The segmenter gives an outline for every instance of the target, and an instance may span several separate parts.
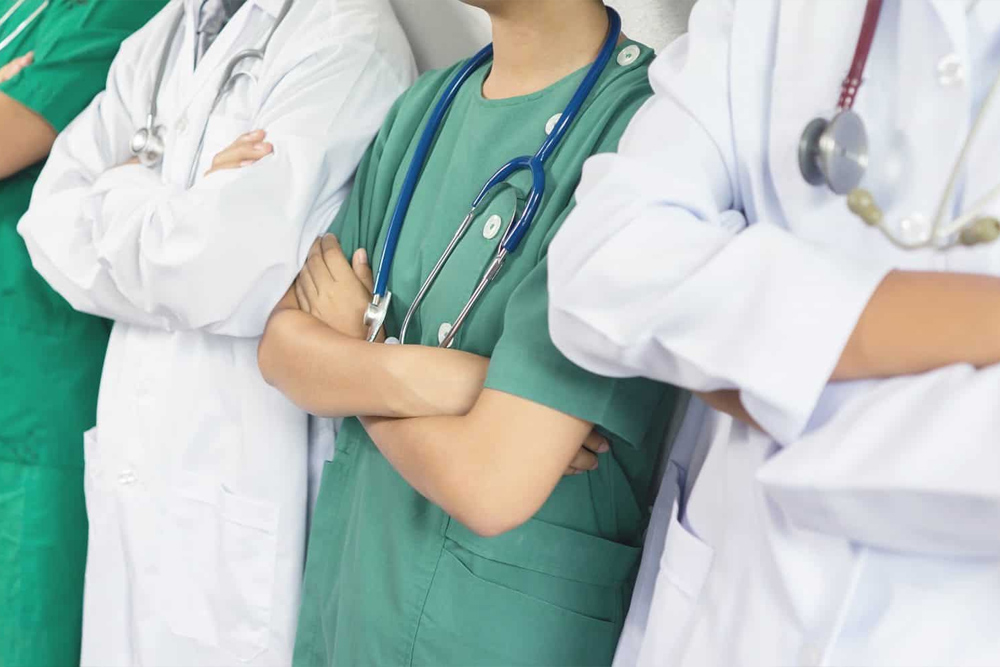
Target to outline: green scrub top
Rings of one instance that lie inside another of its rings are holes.
[[[676,390],[642,379],[606,379],[576,368],[553,346],[547,327],[546,253],[551,240],[571,208],[584,161],[594,153],[613,151],[632,115],[651,94],[646,72],[653,52],[631,41],[621,44],[585,108],[548,165],[545,198],[531,230],[458,333],[453,347],[492,358],[486,385],[597,424],[611,438],[612,448],[595,472],[564,478],[536,516],[521,527],[493,539],[479,537],[416,492],[384,459],[356,418],[344,421],[333,461],[326,465],[311,532],[294,664],[301,667],[350,666],[590,665],[610,664],[628,605],[651,499],[651,485]],[[554,116],[563,110],[585,74],[582,70],[535,94],[504,100],[486,100],[480,92],[489,68],[481,68],[462,89],[447,116],[417,188],[401,235],[388,286],[393,293],[386,333],[397,336],[404,313],[485,182],[505,161],[537,151]],[[425,75],[398,101],[360,167],[351,196],[331,228],[348,253],[363,246],[377,262],[404,175],[429,113],[459,66]],[[407,342],[434,345],[465,304],[529,188],[529,175],[522,173],[484,205],[410,325]]]
[[[83,581],[87,532],[83,487],[83,432],[94,425],[99,378],[110,327],[105,321],[76,313],[35,273],[15,226],[27,207],[41,164],[0,181],[0,476],[0,667],[70,666],[79,662]],[[0,53],[0,65],[34,50],[36,61],[17,76],[0,85],[1,92],[44,117],[59,132],[104,88],[109,67],[123,39],[147,22],[167,0],[51,0],[49,6]],[[26,0],[0,29],[0,40],[9,35],[41,5],[41,0]],[[0,17],[15,5],[14,0],[0,0]]]

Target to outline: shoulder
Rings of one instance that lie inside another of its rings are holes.
[[[408,40],[388,0],[296,0],[274,37],[273,46],[276,53],[281,53],[286,63],[311,58],[318,61],[362,59],[371,66],[380,66],[393,72],[402,81],[411,82],[415,73],[414,59]]]
[[[655,58],[655,54],[652,48],[634,40],[627,40],[618,45],[589,103],[590,107],[614,111],[625,112],[637,103],[641,103],[653,95],[649,79],[649,68]]]
[[[626,127],[642,105],[654,95],[649,78],[649,68],[655,57],[653,49],[639,42],[627,40],[617,47],[597,86],[585,104],[581,114],[581,125],[586,127],[587,131],[580,134],[580,140],[588,142],[593,153],[616,150],[618,142]]]

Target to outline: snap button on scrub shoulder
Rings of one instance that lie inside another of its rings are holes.
[[[483,232],[483,237],[486,239],[491,239],[495,238],[499,231],[502,224],[502,220],[501,216],[494,214],[489,217],[484,225]]]
[[[452,329],[452,324],[447,322],[440,324],[438,332],[438,342],[439,344],[443,343],[446,337],[448,336]]]
[[[629,66],[637,60],[641,52],[640,48],[636,45],[632,44],[625,48],[618,54],[617,59],[618,64],[623,67]]]
[[[563,114],[557,113],[550,118],[547,122],[545,127],[545,131],[546,135],[550,135],[561,118]]]
[[[952,53],[945,56],[940,60],[937,66],[937,74],[939,84],[945,87],[952,87],[963,84],[965,78],[965,74],[964,67],[960,58],[957,54]]]

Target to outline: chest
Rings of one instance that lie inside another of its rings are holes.
[[[264,54],[257,50],[266,39],[273,25],[273,18],[249,2],[225,27],[195,66],[196,35],[189,18],[185,16],[172,39],[168,23],[151,41],[150,47],[144,53],[141,71],[148,73],[135,89],[129,105],[133,123],[137,128],[142,126],[155,101],[157,126],[161,128],[166,148],[160,169],[164,182],[187,187],[198,182],[209,168],[215,155],[230,145],[237,137],[253,129],[261,108],[271,91]],[[156,72],[164,65],[164,79],[158,89],[155,84]]]
[[[863,118],[869,141],[869,164],[862,186],[874,194],[890,225],[902,232],[929,227],[939,209],[949,221],[998,185],[998,159],[992,149],[1000,138],[1000,106],[982,104],[1000,69],[1000,8],[989,2],[977,3],[970,12],[966,3],[931,0],[886,0],[854,110]],[[813,118],[833,116],[842,81],[851,65],[866,6],[865,0],[851,0],[841,3],[810,3],[799,0],[774,1],[767,11],[752,15],[747,2],[737,8],[732,48],[743,56],[734,58],[728,77],[733,93],[734,139],[740,173],[739,189],[749,222],[777,222],[801,237],[869,261],[900,268],[981,271],[1000,269],[1000,248],[995,246],[915,251],[899,250],[874,229],[864,225],[849,211],[844,198],[805,182],[799,170],[798,149],[803,130]],[[983,122],[963,162],[958,157],[980,111]],[[958,183],[952,198],[942,197],[952,176]],[[1000,202],[992,202],[984,212],[996,216]]]
[[[545,138],[546,121],[561,109],[561,99],[526,112],[480,114],[467,107],[459,107],[468,121],[443,130],[424,168],[400,234],[396,257],[389,275],[389,289],[394,293],[389,316],[390,331],[398,335],[409,311],[420,294],[419,306],[411,310],[405,342],[437,345],[447,335],[479,287],[488,267],[497,255],[506,233],[522,216],[534,182],[528,171],[518,171],[488,193],[474,212],[471,206],[495,172],[511,159],[535,153]],[[577,174],[567,173],[562,156],[546,165],[541,205],[522,242],[507,258],[499,274],[476,300],[457,333],[453,347],[488,356],[503,332],[505,308],[514,294],[543,262],[548,239],[568,205]],[[374,256],[379,258],[394,206],[385,212]],[[405,159],[398,173],[403,174],[410,163]],[[402,185],[402,176],[396,176],[396,193]],[[519,123],[523,129],[514,133],[513,124]],[[576,149],[567,143],[568,154]]]

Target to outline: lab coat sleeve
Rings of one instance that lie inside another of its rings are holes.
[[[864,306],[884,274],[801,240],[768,220],[752,220],[748,229],[741,199],[729,76],[733,0],[701,0],[692,11],[689,32],[660,56],[650,70],[655,96],[638,112],[615,153],[589,159],[577,194],[578,205],[550,247],[550,326],[554,342],[570,359],[594,372],[615,376],[643,375],[695,390],[738,389],[749,413],[777,440],[786,445],[802,433]]]
[[[250,337],[260,335],[270,311],[296,275],[317,235],[329,224],[347,194],[354,169],[388,109],[407,83],[405,67],[391,64],[369,43],[326,39],[327,45],[304,48],[300,61],[283,65],[284,74],[260,107],[252,125],[266,130],[276,152],[250,167],[211,174],[188,189],[162,182],[158,173],[136,165],[114,167],[128,160],[127,145],[140,113],[148,98],[131,92],[136,76],[126,56],[118,58],[109,78],[109,88],[57,141],[49,162],[38,182],[29,212],[18,225],[37,269],[76,309],[127,322],[167,329],[202,329],[212,333]]]
[[[925,374],[831,388],[831,394],[842,392],[850,397],[821,424],[810,430],[795,446],[782,450],[759,469],[756,476],[769,498],[793,526],[893,551],[952,557],[1000,557],[1000,447],[996,446],[1000,423],[1000,365],[977,370],[967,365],[955,365]]]

